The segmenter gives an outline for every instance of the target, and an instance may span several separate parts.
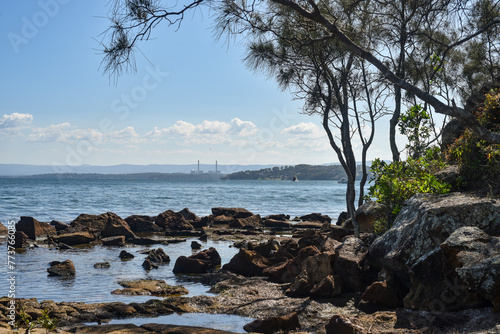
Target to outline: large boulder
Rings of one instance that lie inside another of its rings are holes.
[[[404,306],[408,308],[439,311],[450,311],[483,306],[488,298],[493,304],[498,290],[496,284],[499,280],[495,265],[499,251],[496,243],[500,234],[500,203],[487,198],[479,198],[468,194],[454,193],[446,195],[418,195],[409,200],[398,216],[392,229],[373,242],[370,248],[370,258],[372,263],[393,273],[397,281],[409,291],[404,300]]]
[[[55,220],[52,220],[50,223],[50,225],[55,227],[56,231],[59,232],[65,230],[69,227],[69,224],[67,224],[63,222]]]
[[[14,235],[15,235],[15,240],[14,247],[17,249],[25,248],[25,247],[29,246],[28,236],[23,232],[21,231],[16,231]]]
[[[158,264],[169,263],[170,261],[170,257],[166,254],[162,248],[157,248],[159,249],[154,249],[150,250],[146,258],[146,259]]]
[[[187,221],[197,221],[201,219],[197,216],[197,215],[187,208],[185,208],[178,212],[178,213],[184,217]]]
[[[44,240],[51,236],[55,236],[57,233],[56,229],[48,223],[40,222],[35,219],[31,217],[22,216],[20,220],[16,225],[16,230],[24,232],[28,237],[29,239],[36,240]]]
[[[214,217],[223,216],[234,218],[246,218],[251,216],[255,214],[243,208],[234,208],[218,207],[214,207],[216,208],[212,208],[212,213]]]
[[[230,261],[230,262],[224,265],[222,269],[246,276],[263,276],[263,270],[271,265],[270,261],[266,258],[254,251],[248,250],[242,248]]]
[[[335,254],[321,253],[305,258],[302,262],[302,266],[300,274],[297,276],[292,284],[286,292],[287,295],[295,297],[304,297],[309,295],[316,285],[315,293],[320,288],[317,284],[321,282],[329,276],[333,275],[333,270],[331,265],[334,255]]]
[[[194,228],[182,215],[171,210],[167,210],[156,217],[155,224],[161,227],[166,230],[193,230]]]
[[[58,243],[63,243],[72,246],[74,245],[85,244],[89,243],[95,240],[95,235],[89,232],[84,231],[82,232],[78,232],[66,234],[64,234],[57,236],[52,237],[53,242]]]
[[[439,247],[454,231],[463,226],[475,226],[492,236],[500,236],[500,202],[463,193],[453,193],[445,195],[419,194],[408,200],[395,221],[392,228],[383,235],[375,240],[369,249],[371,262],[380,268],[387,267],[396,273],[402,281],[409,282],[409,270],[421,257]]]
[[[164,230],[159,226],[154,223],[156,217],[154,217],[143,215],[133,215],[126,218],[125,219],[131,230],[135,233],[149,233],[160,232]]]
[[[125,243],[125,236],[121,235],[119,236],[103,238],[102,237],[101,241],[104,246],[123,246]]]
[[[113,217],[109,217],[107,221],[104,229],[101,236],[106,237],[125,236],[126,239],[135,239],[136,235],[132,231],[126,221],[120,218],[118,219]]]
[[[332,219],[327,215],[323,215],[320,213],[312,213],[300,217],[300,220],[303,221],[307,221],[323,223],[331,223]]]
[[[62,262],[56,261],[50,262],[50,266],[47,270],[49,276],[53,276],[72,277],[76,275],[76,272],[75,267],[72,261],[70,260],[66,260]]]

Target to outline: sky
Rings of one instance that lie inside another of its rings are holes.
[[[0,164],[63,165],[172,164],[213,163],[216,159],[219,164],[271,164],[282,165],[334,163],[338,161],[321,126],[321,117],[301,114],[302,101],[294,100],[290,92],[280,90],[275,81],[248,69],[243,62],[245,47],[241,41],[230,42],[216,41],[213,35],[213,18],[206,7],[189,15],[178,30],[161,25],[155,29],[149,41],[141,43],[135,55],[136,71],[122,75],[116,81],[102,71],[101,36],[108,26],[109,1],[33,0],[29,1],[1,1],[0,6]],[[368,158],[390,159],[386,125],[381,125]]]

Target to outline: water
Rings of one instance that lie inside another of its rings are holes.
[[[111,211],[124,218],[133,214],[156,215],[168,209],[178,211],[187,207],[200,216],[209,215],[212,207],[224,206],[231,207],[242,207],[261,215],[283,213],[295,216],[316,212],[327,214],[335,219],[345,208],[345,184],[340,184],[335,181],[237,181],[233,180],[221,181],[212,180],[202,181],[132,180],[123,179],[115,180],[59,180],[16,178],[0,178],[0,222],[4,223],[10,220],[19,220],[19,216],[31,216],[40,221],[60,220],[68,223],[82,213],[97,214]]]
[[[0,178],[0,222],[18,221],[20,216],[31,216],[40,221],[60,220],[69,223],[81,213],[94,214],[113,212],[124,218],[133,214],[156,215],[168,209],[178,211],[187,207],[200,216],[209,215],[212,207],[242,207],[261,215],[284,213],[293,217],[316,212],[328,215],[334,219],[345,209],[345,185],[332,181],[301,181],[297,182],[281,181],[167,181],[114,179],[106,180],[60,180],[17,178]],[[99,246],[62,251],[46,248],[29,249],[16,255],[16,298],[36,298],[40,300],[96,302],[140,302],[159,297],[143,296],[125,296],[110,294],[114,290],[122,287],[116,281],[147,278],[162,279],[172,285],[184,285],[189,291],[189,296],[208,294],[209,287],[186,280],[184,276],[176,276],[172,272],[175,261],[181,255],[190,256],[192,252],[190,245],[192,238],[185,243],[166,245],[153,245],[154,249],[161,246],[171,258],[171,262],[147,273],[141,266],[145,256],[139,253],[143,246],[126,247],[136,258],[122,263],[118,258],[121,248]],[[71,259],[76,266],[76,277],[68,279],[47,276],[48,263],[55,260],[61,261]],[[194,314],[167,318],[144,319],[145,322],[164,322],[183,325],[205,326],[205,317]],[[242,324],[247,323],[252,319],[224,318],[212,318],[213,328],[237,331],[242,331]],[[215,247],[221,255],[223,265],[227,263],[237,251],[229,242],[202,242],[203,248]],[[7,296],[9,289],[7,279],[1,279],[0,284],[0,296]],[[112,265],[109,269],[94,269],[94,263],[107,261]],[[6,249],[5,241],[0,249]]]

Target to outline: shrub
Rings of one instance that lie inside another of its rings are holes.
[[[460,179],[463,190],[478,190],[483,193],[487,192],[492,195],[500,195],[500,144],[492,145],[478,139],[476,135],[468,129],[449,147],[447,157],[450,162],[458,164],[460,169]],[[500,91],[496,89],[485,95],[484,103],[480,107],[476,109],[474,114],[482,125],[489,130],[495,132],[500,132]]]
[[[450,186],[446,183],[439,181],[434,174],[446,166],[436,147],[428,150],[422,158],[417,159],[409,158],[405,161],[395,162],[389,164],[379,159],[374,160],[371,165],[372,179],[372,186],[369,187],[369,197],[375,199],[386,207],[387,216],[386,227],[390,228],[395,218],[399,213],[405,201],[418,193],[434,193],[441,194],[449,192]]]

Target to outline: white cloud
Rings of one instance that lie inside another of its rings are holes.
[[[62,141],[60,140],[65,136],[64,130],[70,127],[70,123],[63,123],[51,125],[47,127],[41,128],[33,128],[32,133],[28,136],[28,140],[34,142]]]
[[[256,125],[249,121],[243,121],[239,118],[235,118],[231,120],[230,127],[230,133],[235,134],[242,137],[255,135],[256,134],[258,130]]]
[[[4,114],[2,118],[0,120],[0,129],[15,128],[23,127],[25,126],[29,126],[32,122],[34,117],[30,114],[13,113],[9,115]]]
[[[281,131],[282,134],[298,135],[302,136],[306,136],[311,138],[315,138],[323,136],[322,132],[315,123],[310,122],[306,123],[302,122],[297,125],[291,126]]]
[[[132,126],[130,126],[120,130],[114,131],[106,134],[106,140],[107,138],[110,142],[117,143],[125,144],[136,143],[144,142],[145,141],[135,130]]]

